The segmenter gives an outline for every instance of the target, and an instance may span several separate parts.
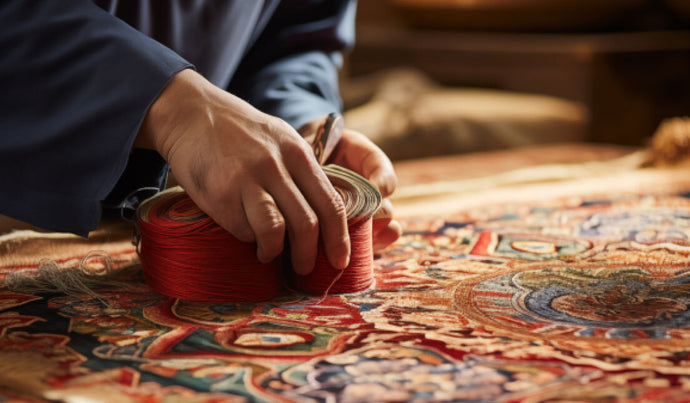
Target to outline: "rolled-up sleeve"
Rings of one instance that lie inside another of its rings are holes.
[[[296,128],[310,121],[341,110],[342,104],[338,89],[338,69],[342,63],[342,52],[346,51],[354,44],[354,25],[356,0],[302,0],[281,3],[263,33],[249,51],[229,86],[228,90],[247,100],[260,110],[282,118]]]
[[[34,0],[7,0],[0,3],[0,120],[0,212],[43,228],[84,234],[97,226],[101,213],[101,202],[112,190],[125,169],[133,142],[149,107],[174,74],[192,65],[166,47],[142,34],[96,6],[89,0],[50,1]]]

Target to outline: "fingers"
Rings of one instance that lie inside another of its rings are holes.
[[[243,205],[247,220],[248,226],[253,232],[257,245],[257,258],[263,263],[268,263],[277,257],[283,249],[284,243],[284,236],[286,228],[285,220],[274,200],[268,193],[258,186],[250,186],[243,196]]]
[[[236,207],[232,202],[234,193],[229,190],[217,192],[226,195],[221,203],[228,206],[218,209],[219,201],[214,202],[217,222],[236,237],[244,241],[255,240],[257,244],[257,258],[262,262],[268,262],[274,259],[283,251],[286,231],[290,241],[292,265],[297,273],[304,274],[311,272],[314,266],[318,249],[319,237],[321,232],[327,258],[331,265],[338,269],[344,269],[349,263],[350,248],[344,203],[314,158],[307,144],[300,137],[291,145],[282,145],[282,158],[265,160],[255,169],[246,171],[230,182],[241,184],[235,190],[241,202]]]
[[[391,220],[385,227],[381,228],[374,234],[373,245],[373,249],[375,252],[383,249],[395,242],[402,234],[402,228],[399,222]],[[374,223],[376,226],[376,219]]]
[[[330,265],[343,270],[349,263],[350,246],[344,204],[317,162],[308,143],[284,121],[264,114],[245,102],[223,91],[210,89],[202,93],[200,101],[189,106],[194,113],[175,114],[184,118],[166,148],[166,157],[179,179],[194,201],[220,225],[240,240],[247,241],[255,240],[257,244],[257,256],[263,263],[274,259],[283,251],[286,231],[290,240],[293,264],[296,271],[305,274],[312,271],[316,257],[320,233]]]
[[[318,245],[319,227],[319,220],[300,192],[291,180],[281,180],[280,183],[273,184],[272,193],[275,195],[277,203],[285,217],[287,231],[290,241],[292,265],[295,271],[300,274],[306,274],[312,271],[315,263]]]
[[[375,216],[373,222],[373,234],[374,250],[379,250],[396,241],[402,235],[402,229],[399,223],[393,219],[393,206],[387,198],[394,192],[397,185],[397,178],[392,163],[385,154],[374,143],[361,133],[351,130],[345,129],[339,144],[332,157],[332,162],[353,170],[361,174],[375,185],[379,190],[384,198],[383,204]]]
[[[392,163],[382,150],[379,149],[374,143],[361,133],[348,129],[344,129],[342,137],[332,157],[332,162],[353,170],[359,173],[369,180],[377,187],[384,197],[390,196],[394,191],[397,185],[397,178]]]
[[[394,192],[397,185],[397,179],[395,174],[391,174],[393,168],[391,168],[390,172],[386,169],[381,168],[375,171],[368,179],[378,188],[382,195],[382,197],[388,197]]]
[[[402,235],[402,229],[399,223],[392,219],[393,215],[393,208],[390,200],[384,199],[382,205],[373,218],[373,230],[372,230],[374,250],[376,251],[382,249],[396,241]]]
[[[311,154],[309,148],[303,148],[297,152],[290,154],[287,158],[287,162],[290,166],[299,168],[291,172],[295,184],[301,191],[305,199],[305,206],[313,208],[314,217],[318,217],[316,229],[320,230],[321,236],[329,262],[334,268],[341,270],[348,266],[350,255],[350,244],[345,207],[343,201]]]
[[[383,199],[382,204],[376,212],[373,218],[374,220],[380,223],[385,222],[386,224],[392,220],[393,214],[393,208],[392,204],[389,199]]]
[[[257,240],[254,231],[247,218],[244,207],[238,201],[237,207],[233,207],[233,203],[229,203],[227,208],[223,209],[231,214],[221,214],[216,221],[236,238],[243,242],[253,242]]]

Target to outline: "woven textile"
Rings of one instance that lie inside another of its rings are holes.
[[[266,303],[218,305],[171,300],[151,292],[135,274],[130,287],[102,290],[100,296],[26,295],[0,289],[0,400],[83,399],[129,402],[308,401],[549,401],[582,399],[588,401],[687,401],[690,391],[690,193],[589,197],[566,197],[540,202],[489,205],[453,213],[406,219],[404,237],[375,259],[376,286],[362,293],[317,298],[288,294]],[[136,253],[126,240],[101,239],[97,245],[75,238],[54,238],[34,233],[22,233],[0,238],[0,277],[17,270],[32,270],[47,253],[60,265],[75,266],[89,250],[98,249],[111,256],[116,270],[137,264]],[[44,245],[58,245],[48,253]]]

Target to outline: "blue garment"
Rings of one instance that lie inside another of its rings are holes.
[[[83,235],[97,226],[101,215],[101,202],[116,206],[127,193],[144,186],[163,186],[167,176],[167,165],[156,152],[130,149],[142,122],[153,101],[176,73],[185,68],[194,68],[217,86],[225,88],[267,113],[281,117],[295,127],[341,109],[337,85],[337,72],[341,52],[353,44],[355,0],[185,0],[155,1],[80,0],[58,1],[32,0],[6,0],[0,3],[0,203],[1,213],[49,230],[76,232]]]

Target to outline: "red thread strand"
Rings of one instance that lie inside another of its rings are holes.
[[[373,285],[373,259],[371,218],[355,220],[349,223],[349,227],[352,252],[349,265],[343,272],[329,265],[321,240],[314,270],[306,276],[297,275],[290,267],[286,267],[284,276],[281,257],[265,265],[256,258],[256,244],[239,241],[204,214],[183,191],[157,198],[139,219],[138,224],[141,237],[139,248],[146,281],[156,291],[169,297],[208,302],[255,302],[267,300],[279,295],[283,289],[284,278],[288,278],[291,288],[310,294],[325,295],[330,292],[339,293],[359,292]]]

